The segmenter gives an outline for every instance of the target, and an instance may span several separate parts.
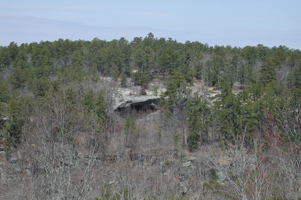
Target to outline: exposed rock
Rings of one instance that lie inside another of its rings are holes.
[[[180,191],[182,194],[186,194],[188,191],[187,186],[186,188],[186,184],[181,182],[180,185]]]
[[[14,163],[18,162],[19,158],[16,156],[14,156],[10,158],[10,162],[13,163]]]
[[[154,108],[159,105],[160,99],[159,97],[155,96],[127,96],[122,99],[118,99],[120,100],[114,105],[114,110],[116,110],[129,107],[143,106],[147,106],[154,107]]]
[[[197,158],[195,157],[187,157],[186,159],[189,161],[193,162],[197,160]]]
[[[217,172],[218,181],[221,183],[223,183],[226,178],[224,174],[220,172]]]
[[[164,162],[160,162],[160,170],[162,173],[166,172],[165,163]]]
[[[222,154],[219,160],[219,163],[224,166],[227,165],[229,165],[231,160],[231,158],[225,155],[223,156]]]
[[[237,82],[236,82],[232,85],[237,88],[241,88],[242,87],[241,83]]]
[[[189,161],[187,162],[182,164],[182,167],[187,167],[191,166],[191,161]]]
[[[110,180],[108,184],[110,185],[115,183],[119,183],[115,180]]]

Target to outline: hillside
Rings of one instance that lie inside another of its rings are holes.
[[[155,38],[150,34],[144,38],[135,38],[131,43],[124,39],[109,41],[103,41],[96,38],[92,41],[80,41],[61,40],[18,45],[13,42],[8,47],[0,47],[0,99],[1,103],[0,112],[0,197],[7,199],[296,199],[301,198],[300,112],[301,98],[301,52],[284,46],[270,48],[260,45],[241,48],[220,46],[210,47],[199,42],[187,42],[183,44],[171,39]]]

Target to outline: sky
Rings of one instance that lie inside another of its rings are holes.
[[[301,0],[175,0],[99,0],[46,0],[0,0],[0,46],[7,46],[13,41],[18,44],[45,41],[54,41],[60,38],[74,40],[86,40],[90,41],[96,38],[108,41],[124,37],[130,42],[136,37],[144,37],[151,32],[158,38],[171,38],[183,43],[187,41],[197,41],[213,46],[218,45],[244,47],[249,45],[254,46],[261,44],[270,47],[284,45],[293,49],[301,49]]]

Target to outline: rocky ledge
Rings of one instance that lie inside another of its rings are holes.
[[[155,108],[159,105],[160,101],[160,97],[156,96],[151,96],[147,95],[149,96],[128,96],[118,100],[114,106],[114,110],[118,110],[130,107],[140,107],[147,106]]]

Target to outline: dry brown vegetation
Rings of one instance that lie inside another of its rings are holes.
[[[99,124],[95,115],[84,111],[80,104],[73,105],[65,99],[64,92],[59,93],[51,92],[43,98],[43,102],[33,102],[33,112],[28,113],[28,119],[22,129],[22,140],[19,146],[1,155],[1,180],[0,199],[7,199],[273,199],[277,198],[288,199],[299,199],[301,193],[300,184],[301,178],[299,145],[295,146],[291,143],[281,140],[277,128],[269,125],[264,128],[262,133],[255,137],[251,148],[247,142],[246,132],[234,137],[233,141],[228,143],[211,128],[208,133],[208,138],[206,143],[199,142],[199,148],[193,151],[188,151],[187,144],[188,125],[184,122],[186,117],[177,109],[170,118],[166,118],[161,110],[124,110],[122,115],[112,109],[113,99],[116,83],[112,82],[103,82],[99,84],[88,82],[87,84],[73,86],[78,94],[91,88],[96,92],[104,91],[106,101],[108,105],[108,119],[105,124]],[[129,137],[131,145],[126,143],[126,119],[129,115],[136,121],[129,134],[135,133],[134,137]],[[267,144],[261,142],[263,133],[269,133],[271,137]],[[5,149],[2,142],[1,149]]]

